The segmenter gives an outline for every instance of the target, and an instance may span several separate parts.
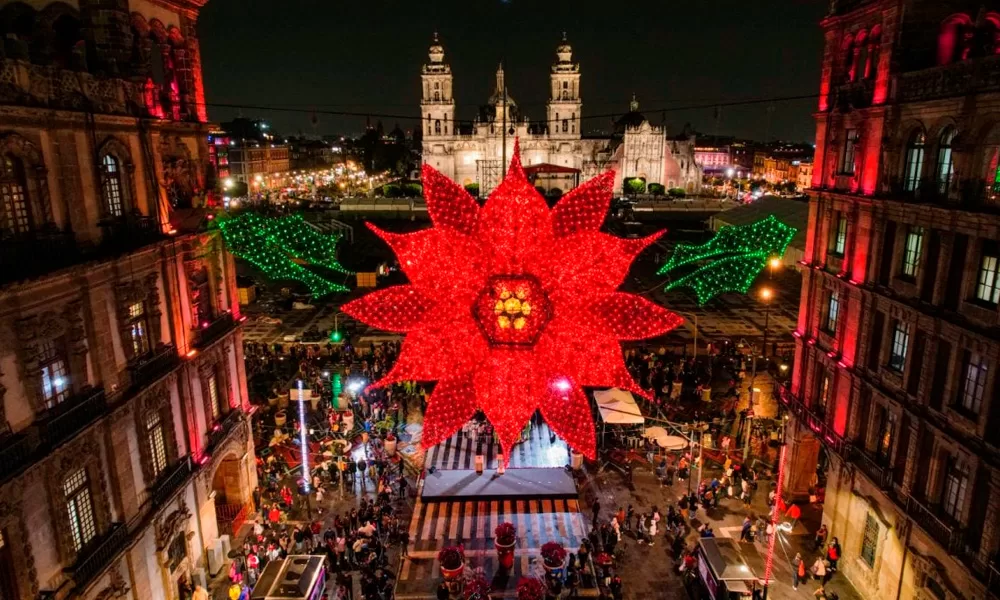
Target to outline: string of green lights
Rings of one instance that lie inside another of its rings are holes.
[[[278,218],[264,216],[251,212],[246,212],[236,216],[222,216],[217,221],[226,243],[231,252],[255,265],[271,279],[300,281],[308,287],[315,299],[332,293],[350,291],[347,287],[333,282],[308,270],[296,261],[319,265],[341,273],[350,273],[336,261],[336,247],[340,236],[319,234],[298,215]]]

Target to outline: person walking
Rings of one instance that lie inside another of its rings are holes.
[[[814,551],[820,551],[823,547],[826,541],[827,536],[828,532],[827,528],[825,524],[821,524],[820,528],[816,531],[814,542]]]
[[[827,559],[830,565],[830,569],[834,571],[837,569],[837,564],[841,555],[841,548],[837,537],[833,537],[829,545],[827,551]]]
[[[827,580],[827,568],[825,560],[822,556],[819,556],[813,564],[811,568],[811,571],[814,578],[821,581],[821,586],[825,584]]]
[[[592,529],[596,529],[597,525],[601,506],[598,500],[596,497],[592,505]]]
[[[746,516],[743,522],[741,530],[740,541],[743,542],[748,542],[752,541],[751,535],[752,521],[750,516]]]
[[[800,553],[797,552],[792,562],[793,580],[793,589],[797,590],[800,582],[806,578],[806,569],[804,561]]]

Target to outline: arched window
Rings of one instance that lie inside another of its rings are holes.
[[[444,134],[447,135],[448,133],[448,117],[446,114],[444,117]]]
[[[33,219],[27,194],[27,186],[25,176],[24,166],[21,160],[8,154],[3,156],[0,162],[0,198],[2,202],[3,217],[2,222],[4,233],[16,236],[29,234],[33,228]]]
[[[938,40],[938,64],[943,65],[968,59],[974,34],[974,29],[970,16],[963,14],[957,14],[949,17],[942,23]]]
[[[867,32],[862,31],[857,34],[853,52],[852,81],[857,80],[866,79],[869,67],[869,42]]]
[[[434,133],[437,134],[441,134],[441,121],[439,120],[435,120],[434,125]]]
[[[434,101],[440,101],[440,92],[437,90],[435,90],[434,93]]]
[[[916,130],[910,137],[906,147],[903,178],[903,183],[904,191],[911,192],[917,189],[922,172],[924,162],[925,140],[925,133],[921,130]]]
[[[982,21],[982,24],[978,33],[979,40],[978,45],[982,50],[982,54],[987,56],[1000,54],[1000,14],[996,13],[988,13]]]
[[[865,79],[873,78],[877,75],[881,44],[881,30],[880,26],[874,26],[870,32],[868,40],[867,63],[864,74]]]
[[[939,194],[946,194],[950,187],[954,172],[953,151],[952,144],[957,132],[954,127],[947,127],[940,136],[937,155],[936,180]]]
[[[106,154],[101,161],[102,189],[104,201],[104,207],[107,216],[114,218],[121,217],[125,214],[123,188],[121,174],[121,163],[116,157],[110,154]]]
[[[843,74],[844,80],[849,82],[854,80],[856,74],[855,67],[855,51],[856,49],[854,37],[849,34],[844,40],[842,44],[843,68]]]

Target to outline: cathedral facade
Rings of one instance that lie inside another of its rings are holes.
[[[462,185],[478,185],[482,195],[494,188],[502,177],[504,161],[510,161],[515,139],[519,139],[522,161],[527,171],[546,192],[564,192],[608,169],[616,170],[616,191],[621,191],[624,179],[636,178],[668,188],[681,188],[691,195],[700,191],[703,171],[694,158],[694,137],[669,137],[664,127],[651,124],[638,110],[638,103],[633,96],[629,112],[617,120],[612,134],[594,137],[581,134],[582,102],[580,91],[580,64],[572,62],[572,49],[564,37],[556,51],[557,59],[550,72],[550,91],[545,120],[541,123],[531,121],[521,114],[515,101],[506,88],[503,66],[498,67],[494,92],[471,124],[457,121],[451,67],[444,59],[444,50],[436,35],[428,53],[429,62],[422,67],[422,163],[432,166]]]

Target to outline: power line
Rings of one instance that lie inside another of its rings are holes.
[[[262,111],[269,111],[331,116],[423,121],[423,117],[418,115],[386,113],[374,111],[338,110],[315,108],[299,108],[292,105],[261,105],[206,102],[198,104],[207,107]],[[650,113],[661,113],[711,109],[720,107],[748,106],[753,105],[819,99],[819,93],[801,95],[737,100],[732,101],[695,103],[680,106],[653,108],[646,110]],[[615,112],[577,117],[581,120],[612,119],[622,116],[625,112]],[[541,120],[529,120],[529,124],[558,123],[556,119],[543,119]],[[462,124],[470,124],[475,121],[459,119],[455,122]]]

